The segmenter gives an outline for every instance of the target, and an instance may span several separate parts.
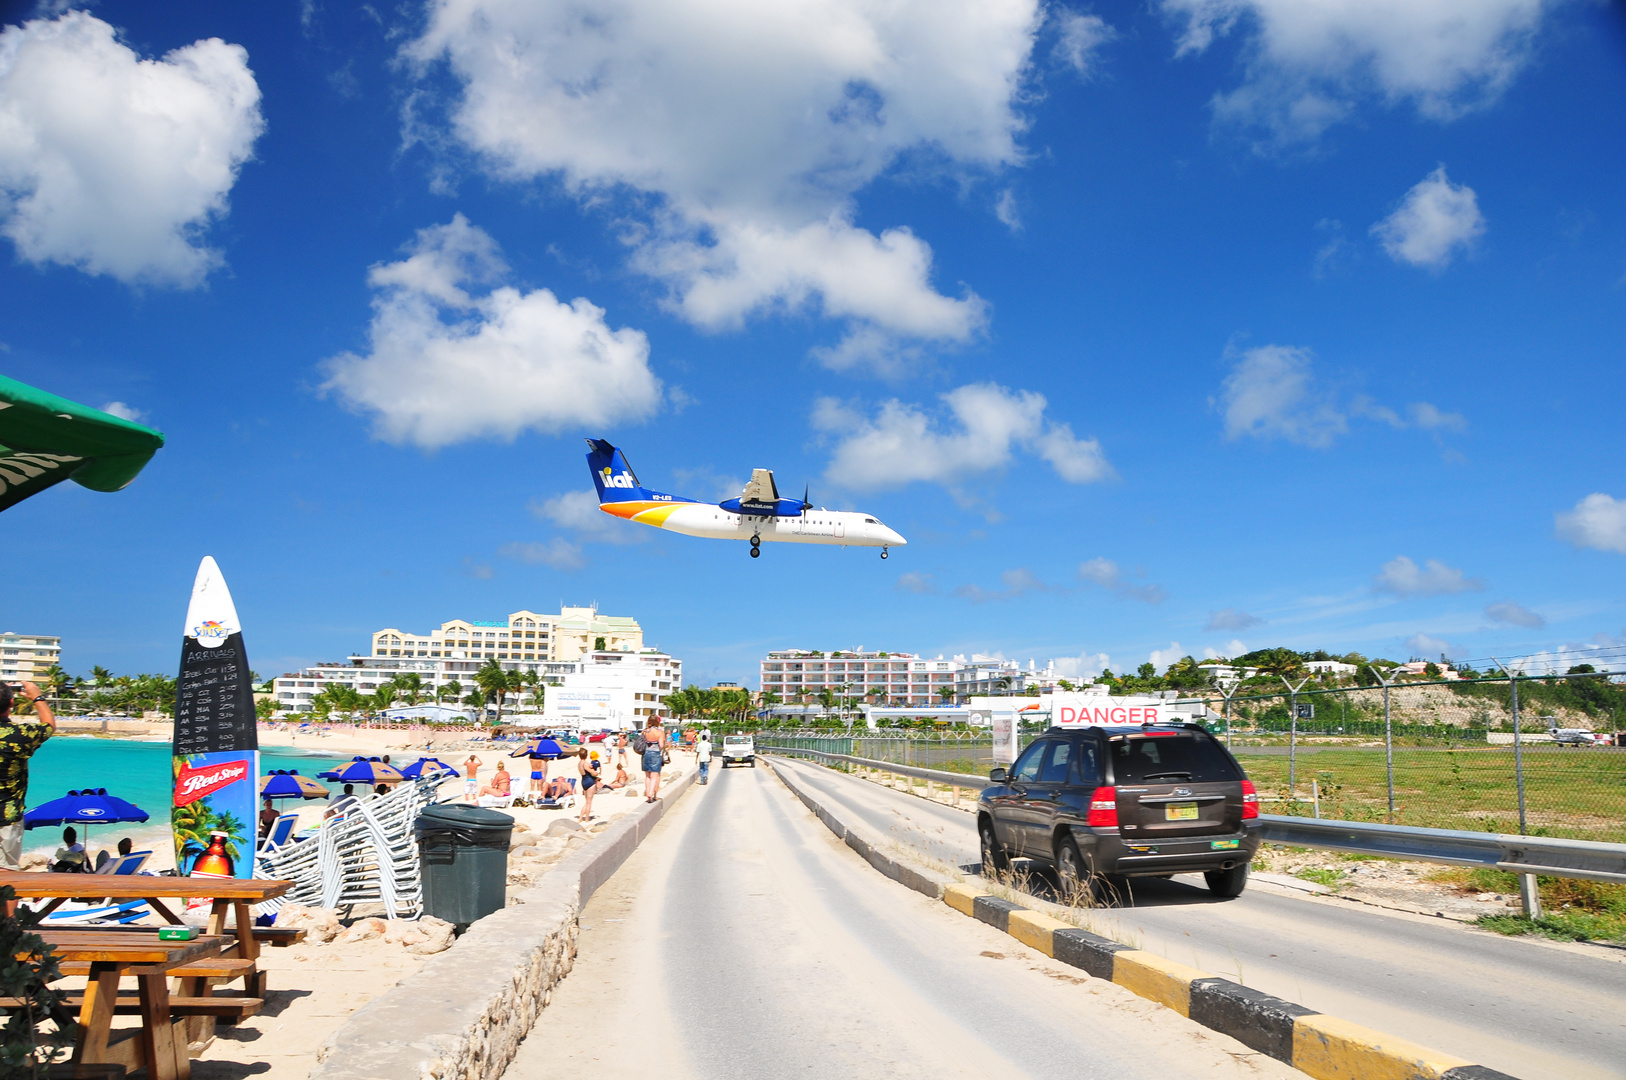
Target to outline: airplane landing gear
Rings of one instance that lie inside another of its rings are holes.
[[[884,560],[888,558],[888,550],[885,546],[881,550],[880,557]]]
[[[760,536],[754,534],[750,540],[750,558],[756,558],[760,557]]]
[[[761,552],[759,547],[753,546],[750,550],[750,557],[754,559],[760,557]]]

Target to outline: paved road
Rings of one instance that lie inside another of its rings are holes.
[[[1196,875],[1136,882],[1132,907],[1097,912],[1096,931],[1314,1008],[1452,1053],[1528,1080],[1585,1080],[1626,1077],[1626,951],[1513,939],[1447,922],[1254,884],[1236,901],[1215,901]],[[942,862],[974,867],[980,857],[971,814],[801,761],[775,757],[775,766],[791,768],[815,790],[873,828]]]
[[[584,908],[577,966],[559,986],[506,1075],[509,1080],[573,1077],[745,1078],[960,1077],[1077,1077],[1168,1080],[1172,1077],[1285,1078],[1301,1074],[1112,985],[1056,963],[997,932],[883,878],[831,835],[765,767],[714,773],[711,786],[691,788],[634,855]]]

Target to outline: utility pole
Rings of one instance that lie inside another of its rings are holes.
[[[1492,660],[1508,676],[1510,684],[1516,783],[1520,835],[1527,835],[1526,805],[1522,761],[1522,750],[1517,685],[1517,675],[1493,655]],[[1541,913],[1536,875],[1520,874],[1521,903],[1526,916],[1532,919],[1539,918]]]
[[[1229,749],[1231,745],[1231,703],[1232,699],[1240,687],[1240,678],[1230,684],[1228,690],[1223,682],[1220,686],[1224,699],[1225,746]]]
[[[1289,787],[1296,801],[1296,733],[1297,713],[1296,696],[1299,689],[1310,681],[1308,676],[1301,680],[1297,686],[1289,683],[1285,676],[1278,676],[1290,692],[1290,762]]]
[[[1390,709],[1390,688],[1393,684],[1375,667],[1368,665],[1368,669],[1378,678],[1383,687],[1383,697],[1385,728],[1386,767],[1388,802],[1388,824],[1394,824],[1395,808],[1393,761],[1392,728]]]

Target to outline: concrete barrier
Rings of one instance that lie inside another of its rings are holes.
[[[697,776],[693,769],[664,788],[662,801],[639,806],[546,873],[536,885],[514,896],[508,907],[474,923],[452,948],[432,958],[421,970],[359,1010],[320,1047],[311,1080],[498,1080],[575,960],[579,910],[632,853]]]
[[[923,882],[935,881],[933,888],[913,887],[1055,959],[1112,982],[1289,1065],[1319,1080],[1515,1080],[1506,1074],[1253,990],[1237,983],[1091,933],[993,895],[975,881],[959,881],[917,870]],[[878,840],[827,807],[788,770],[774,769],[775,775],[839,837],[865,857],[893,879],[907,884],[908,865],[899,857],[875,855]]]

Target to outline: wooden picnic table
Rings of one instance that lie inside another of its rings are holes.
[[[172,969],[219,955],[232,942],[228,937],[204,936],[188,941],[160,941],[156,931],[104,931],[89,927],[80,929],[52,929],[38,932],[61,961],[90,964],[89,976],[78,1018],[80,1027],[73,1055],[74,1063],[122,1063],[132,1068],[145,1067],[151,1080],[190,1080],[190,1062],[187,1039],[177,1020],[171,1016],[168,977]],[[119,980],[128,974],[138,981],[141,1028],[115,1040],[110,1026],[118,1004]]]

